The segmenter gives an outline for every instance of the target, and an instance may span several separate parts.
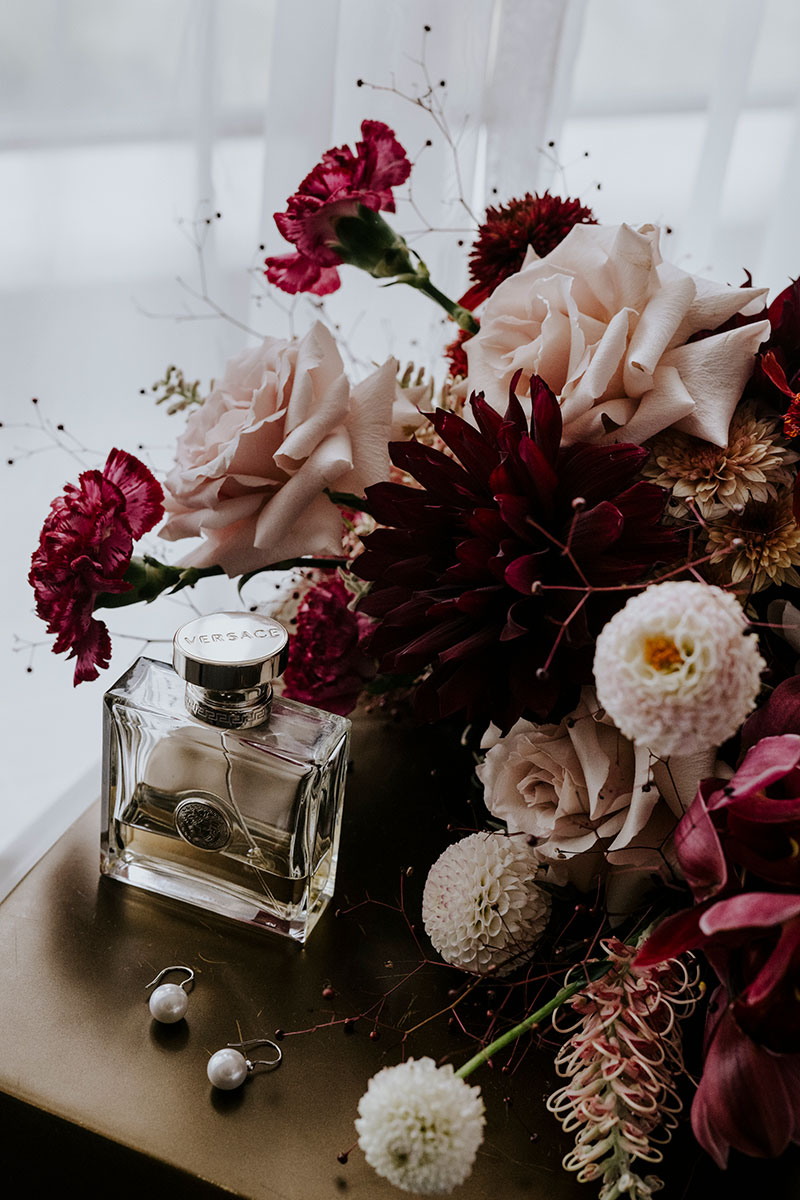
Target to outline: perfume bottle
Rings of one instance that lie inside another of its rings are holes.
[[[101,839],[101,871],[108,876],[304,942],[331,897],[335,879],[350,726],[349,720],[273,695],[272,682],[285,668],[288,655],[288,633],[278,622],[256,613],[238,612],[201,616],[178,629],[173,642],[173,667],[141,657],[105,695],[103,763],[104,828]]]

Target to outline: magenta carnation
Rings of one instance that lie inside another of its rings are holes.
[[[373,212],[396,211],[392,188],[402,184],[410,174],[411,164],[391,129],[380,121],[364,121],[361,126],[362,140],[357,143],[355,155],[347,145],[328,150],[288,201],[286,212],[275,214],[275,221],[283,237],[295,246],[296,253],[266,258],[266,273],[268,280],[288,293],[307,292],[323,296],[338,289],[340,282],[337,268],[344,260],[340,252],[337,222],[346,217],[358,217],[360,206]]]
[[[363,642],[372,625],[368,618],[351,611],[348,605],[352,597],[339,575],[320,583],[310,590],[301,604],[298,612],[296,633],[291,637],[289,663],[284,675],[284,696],[346,716],[354,708],[365,685],[375,674],[374,662],[364,651]]]
[[[163,489],[145,465],[128,453],[113,448],[102,471],[92,470],[81,473],[77,486],[67,483],[63,494],[53,501],[32,559],[29,580],[35,595],[37,615],[47,622],[48,632],[57,634],[53,650],[57,653],[69,650],[69,657],[77,657],[74,684],[97,678],[99,668],[107,668],[112,648],[106,625],[92,616],[98,595],[126,592],[132,586],[123,579],[130,562],[134,542],[150,529],[163,517]]]

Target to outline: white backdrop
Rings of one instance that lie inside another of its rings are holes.
[[[0,373],[2,458],[16,460],[2,472],[4,587],[0,631],[3,672],[3,801],[0,831],[0,891],[97,792],[100,696],[149,637],[167,639],[187,611],[185,599],[112,616],[115,656],[104,680],[71,689],[71,665],[50,655],[33,609],[25,575],[49,501],[80,468],[102,462],[111,445],[122,445],[164,469],[180,425],[139,394],[173,362],[206,383],[247,337],[241,326],[280,336],[303,328],[317,313],[308,301],[267,294],[259,281],[260,243],[274,254],[284,249],[271,217],[328,145],[356,140],[361,119],[372,116],[391,124],[414,161],[413,205],[402,199],[396,221],[429,264],[437,284],[454,296],[464,289],[471,220],[489,202],[545,186],[582,197],[603,221],[659,221],[673,228],[670,253],[685,266],[738,283],[748,266],[757,282],[780,288],[800,267],[800,229],[795,215],[800,151],[800,7],[792,0],[381,0],[5,0],[0,7]],[[345,268],[343,289],[325,306],[357,373],[391,352],[442,372],[436,356],[451,333],[428,300],[399,287],[378,295],[374,281]],[[193,237],[199,217],[209,298],[238,322],[218,318],[203,298]],[[195,601],[206,609],[226,602],[226,584],[210,580]],[[458,154],[425,107],[426,73]],[[66,425],[69,454],[37,427],[40,418]]]

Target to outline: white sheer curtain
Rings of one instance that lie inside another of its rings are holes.
[[[439,287],[457,297],[466,282],[466,247],[486,203],[545,186],[582,196],[604,221],[659,221],[673,227],[671,255],[738,283],[744,267],[775,289],[800,268],[800,236],[796,214],[800,106],[796,66],[800,44],[800,8],[791,0],[419,0],[85,0],[8,0],[0,9],[0,343],[2,347],[2,457],[16,460],[2,475],[5,582],[2,612],[4,783],[0,830],[0,893],[97,793],[101,681],[72,690],[70,665],[51,655],[33,611],[25,574],[49,501],[80,468],[102,462],[111,445],[121,445],[165,468],[180,424],[141,395],[172,361],[206,383],[253,330],[285,336],[319,315],[313,305],[266,292],[258,277],[263,253],[284,249],[271,218],[327,146],[357,140],[361,120],[371,116],[391,124],[414,161],[413,203],[402,199],[395,221],[428,263]],[[345,268],[343,288],[325,306],[356,372],[392,353],[441,373],[437,357],[450,331],[430,302],[402,287],[377,293],[375,282]],[[187,610],[183,599],[112,615],[115,655],[105,683],[116,677],[148,638],[168,638]],[[227,584],[209,580],[196,602],[205,608],[231,602]],[[66,453],[39,426],[39,418],[66,426]]]

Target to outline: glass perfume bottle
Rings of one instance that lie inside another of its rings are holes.
[[[332,895],[335,879],[350,724],[347,719],[272,695],[272,681],[284,670],[288,655],[288,634],[277,621],[247,611],[201,616],[178,629],[173,642],[173,667],[141,657],[105,695],[103,766],[104,827],[101,839],[101,872],[112,877],[258,927],[265,928],[304,942]]]

